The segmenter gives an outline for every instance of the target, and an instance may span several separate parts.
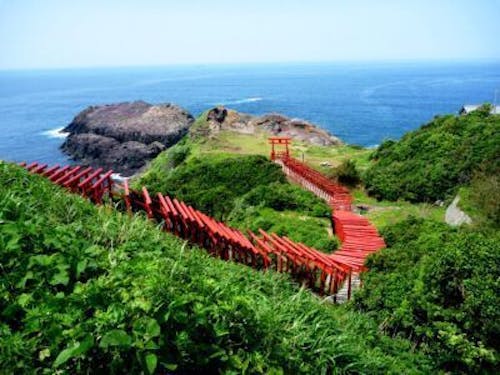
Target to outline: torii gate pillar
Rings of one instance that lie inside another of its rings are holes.
[[[281,159],[285,159],[290,157],[290,153],[289,146],[291,143],[291,138],[287,137],[270,137],[268,140],[271,145],[271,154],[270,156],[271,160]],[[276,150],[276,147],[281,149],[282,150]],[[284,151],[282,148],[284,147]]]

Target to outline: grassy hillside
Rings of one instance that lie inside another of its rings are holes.
[[[364,286],[355,299],[355,307],[376,319],[385,332],[394,336],[407,337],[432,358],[440,368],[455,373],[497,373],[500,362],[500,313],[498,309],[500,302],[500,233],[485,233],[462,229],[453,229],[446,225],[433,221],[410,218],[405,221],[386,229],[383,233],[389,248],[371,257],[367,264],[369,271],[364,277]]]
[[[190,138],[192,142],[194,154],[220,154],[261,155],[269,157],[270,151],[270,146],[268,142],[269,133],[257,130],[255,134],[243,134],[225,130],[207,137],[208,131],[206,131],[208,124],[206,121],[206,112],[197,118],[191,129],[191,134]],[[312,166],[323,171],[327,171],[330,167],[321,166],[322,163],[334,167],[339,165],[343,160],[350,159],[356,162],[359,169],[363,170],[368,166],[371,150],[354,145],[344,145],[328,147],[311,145],[312,144],[294,140],[291,147],[291,152],[294,157],[300,159],[304,156],[306,162]]]
[[[205,373],[371,373],[428,373],[433,369],[424,357],[413,350],[408,340],[391,338],[379,334],[375,321],[357,313],[322,304],[315,296],[294,286],[284,275],[257,272],[243,266],[217,260],[160,231],[144,218],[119,214],[109,207],[95,207],[83,199],[67,193],[40,177],[31,175],[17,167],[0,162],[0,367],[3,373]]]
[[[413,202],[432,202],[448,198],[457,192],[460,186],[469,183],[476,172],[481,171],[487,175],[498,175],[500,171],[500,115],[490,115],[487,107],[464,116],[440,116],[415,131],[405,134],[400,141],[386,141],[375,151],[372,157],[374,162],[365,173],[365,182],[368,193],[376,198],[391,200],[403,199]]]
[[[386,227],[394,225],[402,221],[411,216],[425,219],[429,219],[441,222],[444,222],[446,207],[427,203],[411,203],[403,200],[393,201],[382,200],[380,201],[375,198],[368,196],[363,187],[360,186],[352,190],[355,204],[363,207],[367,207],[368,211],[362,213],[378,228],[382,229]]]

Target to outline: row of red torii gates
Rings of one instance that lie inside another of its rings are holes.
[[[332,260],[350,269],[347,282],[342,294],[337,289],[336,298],[350,299],[354,274],[359,283],[358,273],[365,270],[364,264],[367,256],[385,247],[385,242],[376,229],[364,216],[352,212],[353,197],[345,186],[333,182],[317,171],[311,168],[304,163],[292,157],[290,153],[291,137],[272,137],[268,139],[271,146],[271,159],[280,165],[288,178],[328,202],[332,210],[332,219],[334,232],[341,241],[341,247],[328,257]]]
[[[279,272],[289,273],[294,279],[321,295],[328,295],[339,301],[350,298],[358,274],[365,270],[364,261],[367,256],[385,246],[384,242],[375,229],[364,217],[351,212],[352,198],[346,188],[332,182],[318,172],[292,157],[290,153],[290,138],[274,137],[269,139],[272,146],[271,159],[280,164],[288,178],[329,202],[333,211],[332,217],[336,234],[342,242],[342,247],[333,254],[326,254],[300,243],[295,242],[284,236],[279,236],[259,229],[258,234],[248,231],[244,233],[216,220],[175,198],[159,193],[152,196],[145,186],[139,191],[130,189],[126,180],[122,183],[115,182],[112,177],[113,171],[79,166],[64,166],[35,163],[20,163],[32,174],[41,175],[54,183],[89,199],[96,204],[101,204],[107,200],[118,203],[116,206],[130,213],[143,212],[151,219],[161,223],[164,230],[173,234],[205,249],[213,256],[247,265],[257,269],[273,269]]]

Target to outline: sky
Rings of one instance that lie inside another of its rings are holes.
[[[85,0],[0,0],[0,70],[121,66],[144,66],[178,64],[297,62],[418,60],[500,60],[500,0],[281,0],[255,0],[251,1],[225,0]]]

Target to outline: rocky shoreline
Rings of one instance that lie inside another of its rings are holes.
[[[341,140],[315,125],[304,120],[294,119],[278,114],[270,114],[259,116],[242,113],[222,107],[217,107],[205,112],[195,126],[195,118],[185,109],[171,103],[154,105],[141,101],[135,101],[107,105],[91,106],[79,113],[62,131],[69,134],[65,141],[61,146],[62,151],[81,164],[111,169],[124,176],[129,176],[138,172],[162,151],[176,143],[188,133],[192,136],[214,137],[221,131],[230,131],[247,134],[252,134],[262,131],[274,136],[285,136],[314,145],[331,146],[342,144]]]

